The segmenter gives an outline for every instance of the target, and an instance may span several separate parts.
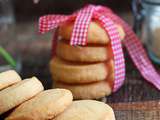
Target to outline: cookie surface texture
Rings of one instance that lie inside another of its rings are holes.
[[[10,70],[0,73],[0,90],[1,90],[9,86],[21,81],[21,78],[16,71],[13,70]]]
[[[60,59],[56,57],[55,57],[51,60],[50,65],[50,69],[53,79],[53,80],[57,81],[61,81],[63,82],[72,84],[77,83],[89,83],[97,81],[102,81],[106,79],[108,75],[108,70],[105,62],[100,63],[88,64],[81,64],[77,63],[75,64],[69,63]]]
[[[110,54],[111,54],[108,47],[106,45],[102,46],[93,46],[95,45],[89,46],[72,46],[66,43],[61,40],[59,40],[57,46],[56,50],[57,56],[58,56],[65,60],[79,62],[99,62],[108,60],[110,58]]]
[[[108,85],[110,84],[105,81],[101,81],[101,82],[90,83],[88,84],[84,84],[76,85],[78,84],[72,85],[67,84],[60,82],[55,82],[53,83],[53,87],[58,88],[62,88],[70,90],[72,92],[74,99],[98,99],[107,95],[110,95],[112,90],[111,91],[111,87]]]
[[[103,29],[97,21],[92,21],[89,26],[88,32],[87,41],[89,44],[101,44],[105,45],[108,44],[108,43],[110,40],[108,35],[104,29],[104,27]],[[59,27],[59,31],[58,33],[61,38],[67,41],[69,41],[71,37],[71,35],[73,28],[73,24],[75,23],[71,22],[68,22],[70,23],[66,23],[62,25]],[[117,25],[117,29],[120,35],[121,39],[124,39],[125,35],[125,34],[122,27],[119,25]]]
[[[91,100],[80,100],[78,101],[74,101],[70,107],[61,114],[54,119],[52,120],[115,120],[115,116],[113,111],[111,107],[106,104],[102,102]]]
[[[20,82],[18,82],[18,83],[11,86],[1,91],[0,92],[0,114],[1,114],[8,111],[9,110],[19,105],[27,100],[28,100],[33,97],[44,89],[42,84],[41,83],[36,77],[31,77],[33,78],[23,80]]]
[[[72,94],[69,90],[61,89],[50,89],[52,90],[47,90],[42,92],[35,97],[26,102],[22,104],[13,111],[6,120],[48,120],[52,119],[56,116],[64,111],[72,102]]]

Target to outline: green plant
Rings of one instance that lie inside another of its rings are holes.
[[[11,66],[14,68],[15,68],[17,63],[16,62],[10,54],[1,46],[0,47],[0,54],[10,65]]]

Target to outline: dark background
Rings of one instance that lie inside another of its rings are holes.
[[[92,4],[103,5],[107,6],[111,8],[116,12],[130,12],[131,10],[130,6],[131,2],[131,0],[39,0],[41,1],[37,4],[33,4],[33,1],[31,0],[12,0],[16,17],[16,18],[18,21],[33,20],[33,19],[38,17],[41,15],[55,13],[62,14],[69,14],[73,12],[73,11],[78,9],[84,6],[85,5],[92,3]]]

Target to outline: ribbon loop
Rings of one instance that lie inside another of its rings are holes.
[[[70,17],[71,16],[61,15],[48,15],[40,17],[39,22],[39,32],[41,33],[45,33],[51,30],[56,28],[57,27],[62,23],[66,22]]]

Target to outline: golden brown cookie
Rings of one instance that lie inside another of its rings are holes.
[[[104,27],[103,29],[98,22],[94,21],[92,21],[89,26],[87,41],[90,45],[90,43],[93,44],[107,44],[109,41],[109,37],[105,30],[104,31]],[[73,29],[73,22],[68,22],[70,23],[66,23],[60,26],[59,29],[58,33],[60,37],[61,38],[65,40],[70,40],[72,31]],[[121,39],[124,39],[125,35],[125,34],[122,27],[119,25],[117,25],[117,30],[119,31]]]
[[[27,100],[28,100],[40,92],[44,89],[42,84],[41,83],[36,77],[32,77],[32,78],[24,80],[5,89],[1,91],[0,92],[0,114],[1,114],[8,111],[9,110],[19,105]]]
[[[25,102],[15,109],[6,119],[7,120],[48,120],[52,119],[56,116],[61,113],[72,103],[72,98],[73,100],[72,94],[69,90],[61,89],[54,89],[50,90],[47,90],[43,92],[42,92],[35,97],[30,100]]]
[[[111,107],[108,105],[102,102],[91,100],[81,100],[77,101],[74,101],[71,106],[67,109],[61,114],[54,119],[52,120],[115,120],[115,116],[113,111]]]
[[[99,63],[87,64],[73,63],[69,63],[58,58],[59,57],[55,57],[51,60],[50,65],[50,70],[53,77],[53,80],[57,81],[61,81],[63,82],[72,84],[77,83],[89,83],[97,81],[101,81],[106,79],[108,74],[108,70],[106,66],[106,63]]]
[[[83,62],[99,62],[108,60],[111,56],[112,52],[111,54],[112,51],[110,49],[112,48],[107,48],[110,46],[92,46],[94,45],[90,46],[72,46],[66,43],[61,40],[59,40],[57,45],[56,52],[57,56],[58,56],[63,59],[66,60],[70,61]]]
[[[12,70],[10,70],[0,73],[0,90],[1,90],[9,86],[21,81],[21,77],[18,75],[16,71]]]
[[[97,82],[86,84],[79,84],[73,85],[67,84],[60,82],[54,82],[53,87],[58,88],[62,88],[70,90],[72,92],[74,99],[98,99],[107,95],[110,95],[111,93],[111,88],[108,83],[109,82],[104,81],[100,81],[102,82]]]

